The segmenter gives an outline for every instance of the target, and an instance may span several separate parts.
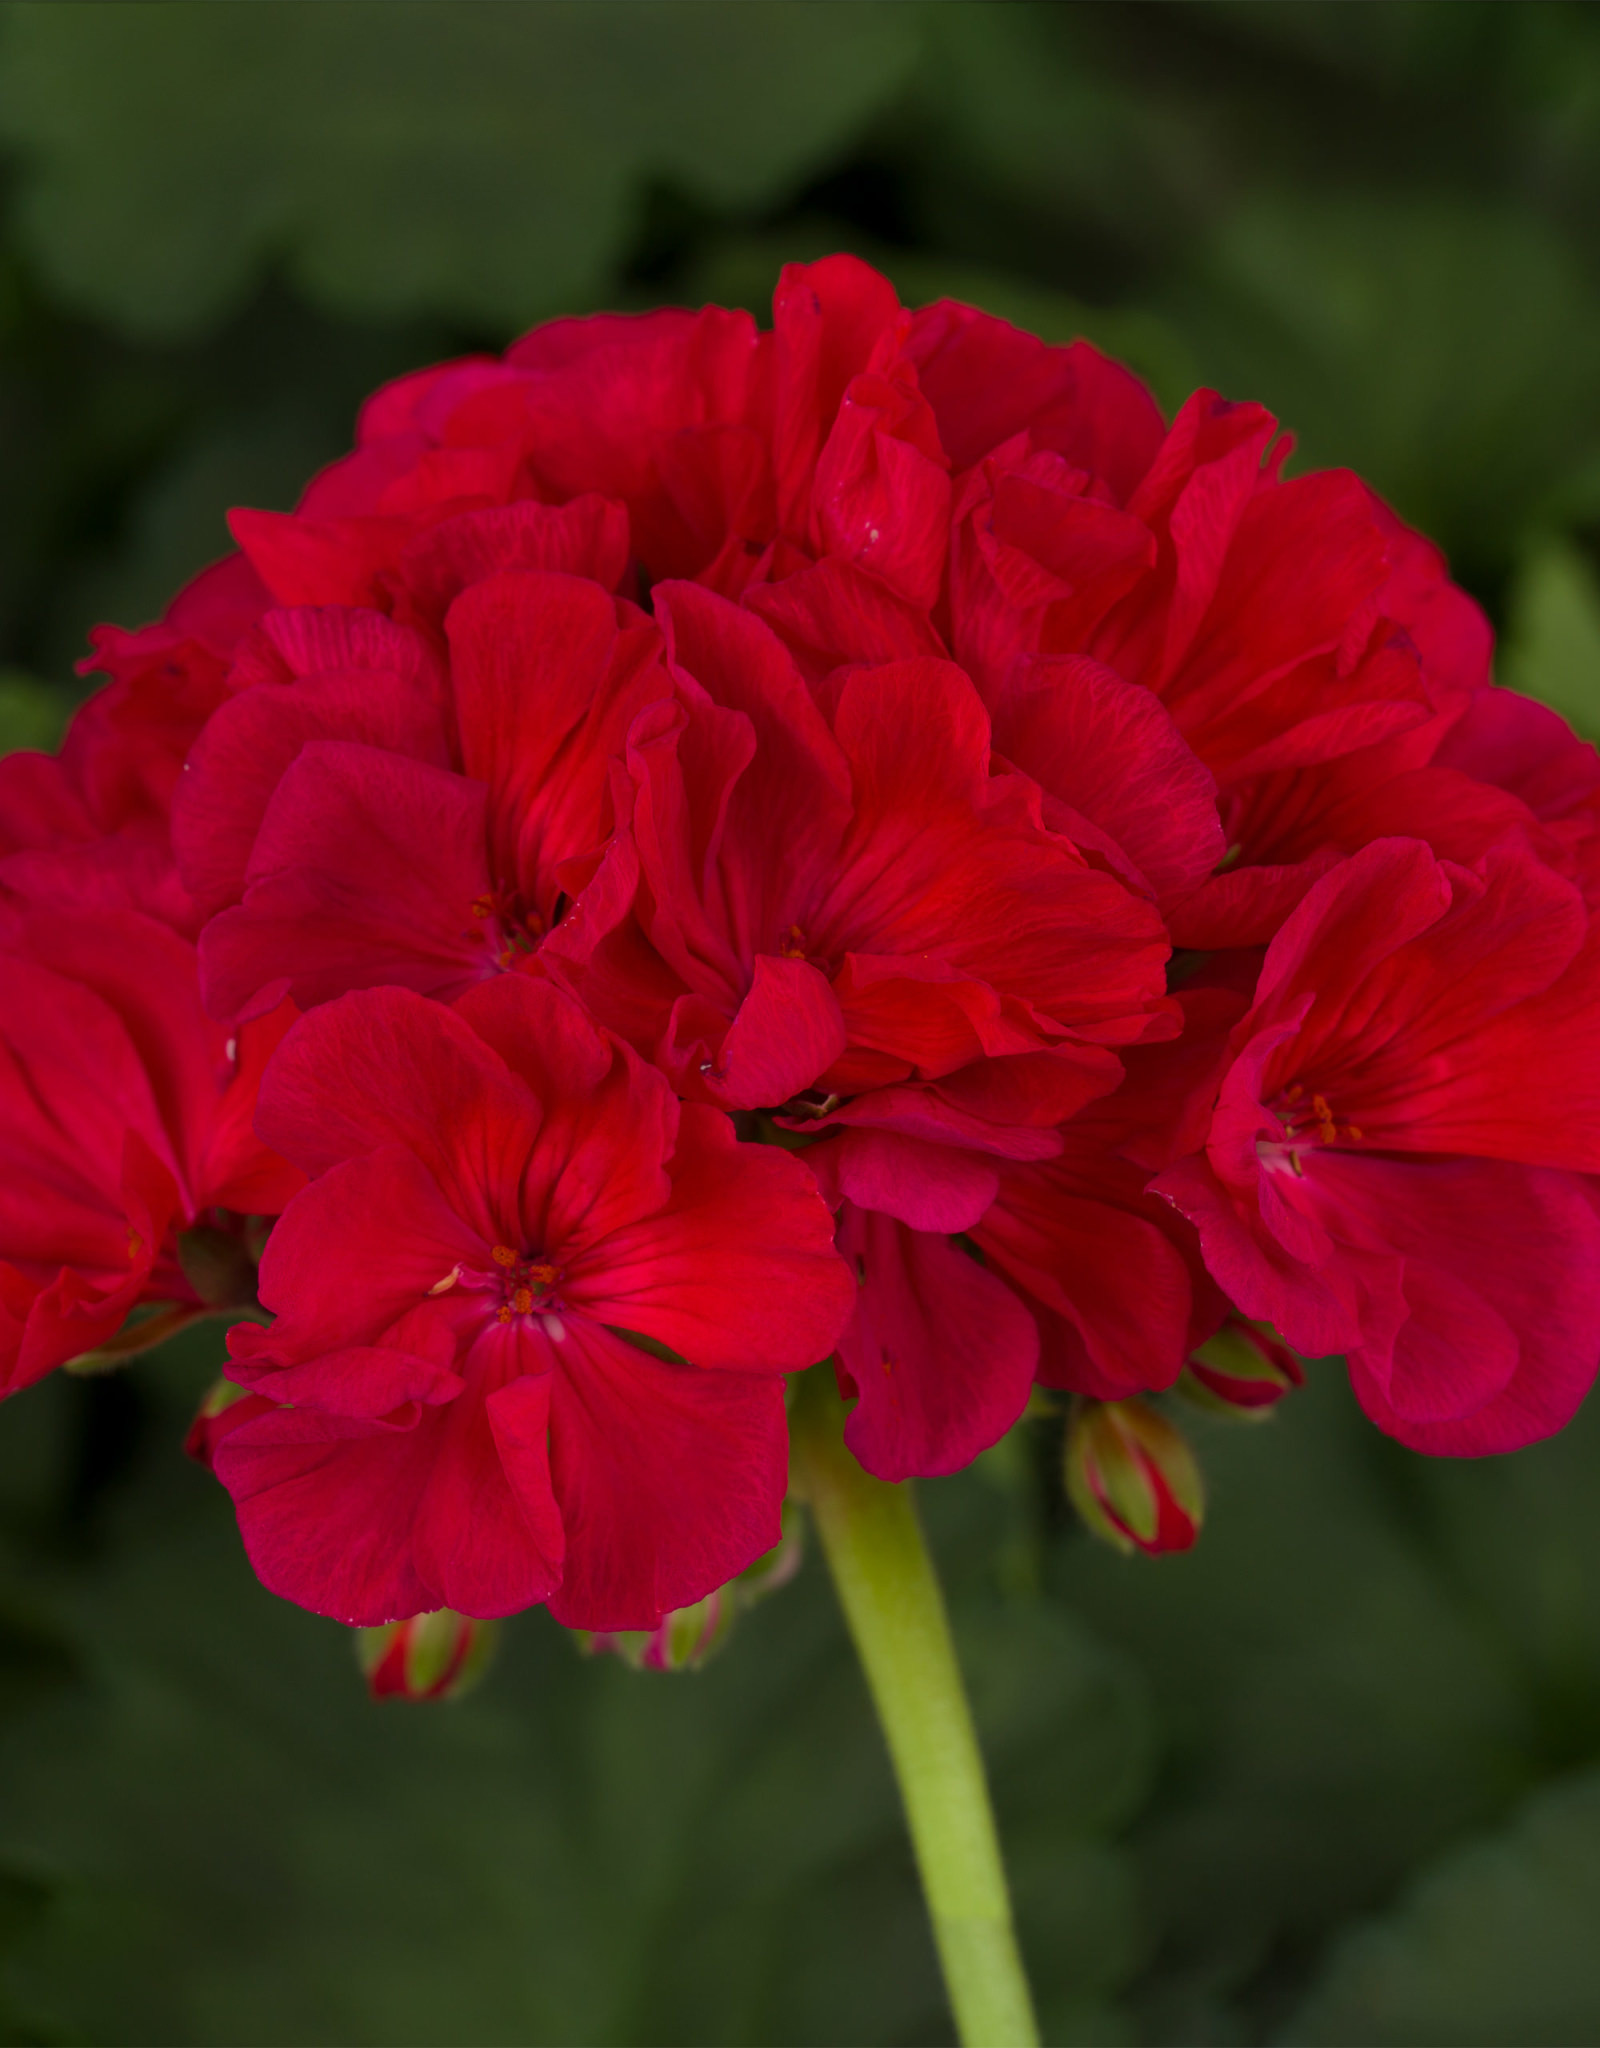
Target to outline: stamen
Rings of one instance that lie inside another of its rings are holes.
[[[430,1296],[442,1295],[454,1287],[461,1278],[461,1267],[459,1263],[428,1290]]]
[[[517,1253],[510,1247],[502,1244],[498,1244],[492,1248],[492,1256],[496,1264],[506,1268],[514,1266],[517,1262]]]

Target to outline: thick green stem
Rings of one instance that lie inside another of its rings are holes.
[[[1014,1932],[1005,1877],[982,1764],[938,1583],[909,1486],[883,1483],[864,1472],[842,1442],[843,1413],[829,1368],[810,1373],[798,1389],[791,1434],[797,1487],[811,1508],[896,1770],[957,2030],[966,2048],[1032,2048],[1039,2038]]]

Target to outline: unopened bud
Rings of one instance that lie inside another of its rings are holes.
[[[1219,1331],[1191,1355],[1177,1388],[1198,1405],[1234,1418],[1255,1421],[1267,1418],[1284,1395],[1304,1385],[1304,1373],[1294,1353],[1267,1328],[1231,1315]]]
[[[374,1699],[438,1700],[459,1698],[482,1678],[495,1649],[499,1625],[441,1609],[382,1626],[357,1630],[357,1653]]]
[[[1165,1553],[1189,1549],[1198,1536],[1204,1513],[1203,1483],[1195,1459],[1182,1435],[1164,1416],[1138,1398],[1108,1404],[1084,1399],[1074,1410],[1066,1439],[1065,1476],[1068,1495],[1090,1531],[1125,1552]]]
[[[727,1587],[717,1589],[697,1603],[665,1614],[654,1630],[582,1632],[580,1641],[588,1654],[617,1654],[636,1669],[666,1671],[699,1669],[719,1647],[732,1624],[736,1606]]]
[[[617,1654],[636,1669],[667,1671],[694,1670],[703,1666],[725,1641],[738,1615],[790,1581],[798,1570],[803,1555],[802,1522],[796,1510],[786,1502],[783,1511],[783,1533],[778,1544],[730,1582],[690,1606],[666,1613],[653,1631],[580,1632],[581,1645],[588,1654]]]

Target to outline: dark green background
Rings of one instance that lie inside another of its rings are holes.
[[[73,696],[71,665],[96,619],[138,623],[223,544],[226,505],[280,505],[347,440],[357,399],[383,376],[572,309],[717,298],[762,307],[782,260],[852,246],[882,263],[912,300],[953,290],[1059,338],[1083,331],[1140,367],[1170,407],[1201,380],[1278,407],[1310,463],[1351,462],[1441,540],[1504,634],[1500,673],[1600,732],[1600,10],[1554,5],[918,5],[580,0],[576,5],[280,3],[0,7],[0,744],[50,743]],[[584,1660],[540,1613],[509,1626],[500,1667],[470,1702],[437,1710],[367,1705],[344,1632],[262,1594],[242,1562],[225,1498],[176,1449],[217,1347],[197,1339],[112,1380],[46,1382],[0,1414],[0,2039],[116,2043],[925,2042],[949,2037],[886,1765],[817,1560],[698,1677],[655,1678]],[[1062,1509],[1051,1426],[1031,1423],[969,1474],[922,1490],[959,1615],[1048,2039],[1105,2042],[1586,2042],[1600,2040],[1600,1413],[1515,1459],[1431,1465],[1366,1428],[1331,1363],[1265,1428],[1194,1425],[1213,1498],[1200,1550],[1152,1565],[1097,1550]]]

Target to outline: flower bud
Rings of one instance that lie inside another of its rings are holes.
[[[1304,1384],[1304,1374],[1296,1355],[1266,1327],[1231,1315],[1219,1331],[1192,1354],[1178,1383],[1179,1389],[1200,1407],[1238,1419],[1256,1421],[1265,1419],[1284,1395]]]
[[[670,1671],[699,1669],[721,1644],[732,1624],[736,1606],[729,1587],[722,1587],[689,1606],[666,1613],[653,1631],[580,1632],[587,1654],[618,1654],[635,1669]]]
[[[790,1581],[798,1570],[803,1555],[802,1522],[796,1509],[784,1503],[781,1541],[733,1580],[692,1605],[666,1613],[653,1631],[579,1632],[586,1654],[618,1654],[636,1669],[671,1671],[700,1669],[721,1646],[738,1615]]]
[[[358,1656],[373,1699],[395,1697],[421,1701],[459,1698],[479,1681],[492,1659],[499,1626],[443,1608],[382,1626],[356,1630]]]
[[[1162,1415],[1140,1399],[1106,1403],[1083,1399],[1075,1408],[1067,1433],[1064,1476],[1069,1497],[1090,1531],[1127,1553],[1136,1549],[1149,1554],[1186,1550],[1196,1541],[1204,1513],[1203,1483],[1196,1461],[1181,1433]]]

